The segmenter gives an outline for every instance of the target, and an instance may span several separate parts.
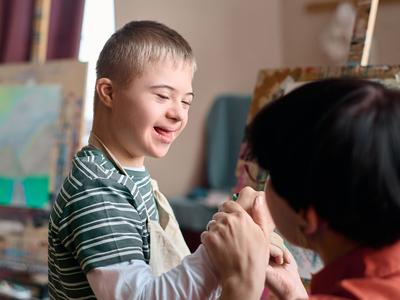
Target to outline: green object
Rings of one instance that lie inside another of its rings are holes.
[[[240,152],[240,147],[244,137],[247,117],[251,102],[251,95],[245,95],[225,94],[217,97],[213,103],[207,116],[206,123],[206,168],[208,185],[210,189],[230,191],[236,184],[235,172]]]
[[[236,193],[232,195],[232,200],[235,201],[238,199],[239,193]]]
[[[0,177],[0,204],[3,205],[8,205],[10,204],[12,200],[13,188],[13,180],[9,178],[4,177]]]
[[[23,184],[25,192],[26,202],[27,207],[34,208],[41,208],[45,207],[48,203],[49,199],[49,176],[28,176],[23,179]]]

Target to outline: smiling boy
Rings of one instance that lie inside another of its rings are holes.
[[[187,124],[189,108],[193,98],[192,80],[196,65],[192,50],[186,40],[175,31],[162,24],[151,21],[132,21],[114,33],[106,43],[100,54],[97,64],[93,126],[88,146],[83,147],[73,158],[71,171],[65,180],[52,209],[49,222],[49,293],[51,299],[193,299],[216,299],[219,294],[217,275],[202,244],[191,256],[181,233],[172,209],[144,166],[145,157],[163,157]],[[276,255],[282,257],[282,250]]]
[[[72,168],[62,187],[51,213],[49,225],[49,294],[52,299],[215,299],[218,283],[205,250],[201,247],[191,256],[185,243],[171,208],[144,166],[145,157],[162,157],[166,155],[172,143],[187,125],[189,108],[193,98],[192,80],[196,65],[192,50],[186,40],[175,31],[159,23],[150,21],[135,21],[129,23],[112,35],[105,45],[98,59],[93,125],[89,143],[77,153],[72,162]]]

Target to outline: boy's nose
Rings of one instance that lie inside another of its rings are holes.
[[[167,117],[174,120],[179,121],[180,121],[184,120],[186,112],[179,102],[179,104],[175,104],[170,106],[167,112]]]

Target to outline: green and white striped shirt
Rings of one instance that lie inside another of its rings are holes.
[[[151,219],[158,220],[158,215],[149,173],[145,171],[138,171],[126,170],[129,176],[121,174],[101,151],[91,146],[87,146],[77,153],[72,162],[72,169],[65,181],[51,211],[49,226],[49,252],[48,256],[49,272],[49,291],[51,299],[96,299],[85,276],[91,269],[134,260],[142,260],[148,263],[150,256],[150,239],[147,227],[147,211]]]

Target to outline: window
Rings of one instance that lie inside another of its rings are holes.
[[[84,129],[81,143],[86,145],[91,128],[93,116],[93,99],[96,74],[95,68],[97,59],[100,52],[107,39],[115,32],[115,23],[114,0],[104,0],[100,1],[96,0],[85,0],[84,15],[82,29],[79,56],[79,61],[88,62],[88,71],[85,94]]]

